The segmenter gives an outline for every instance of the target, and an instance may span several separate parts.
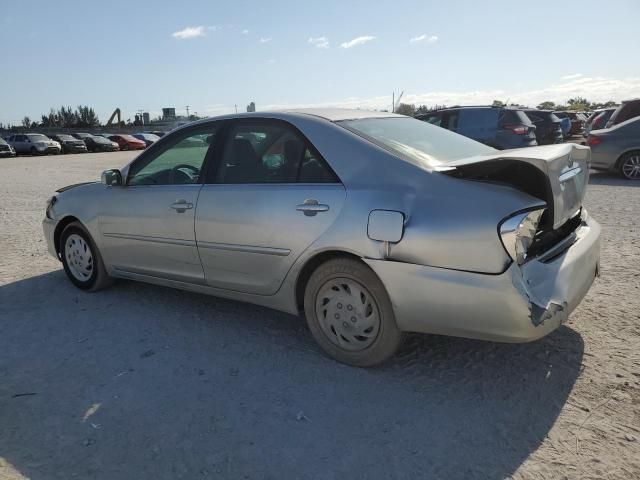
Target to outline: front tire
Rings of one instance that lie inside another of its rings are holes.
[[[354,259],[338,258],[324,263],[315,270],[307,283],[304,299],[304,307],[307,323],[313,336],[325,353],[339,362],[358,367],[370,367],[384,362],[395,354],[402,342],[403,334],[397,326],[391,302],[381,281],[371,269],[361,262]]]
[[[634,152],[629,152],[622,156],[619,163],[619,173],[625,178],[629,180],[640,180],[640,151],[632,151]]]
[[[113,283],[113,279],[109,277],[105,268],[99,251],[86,229],[78,222],[72,222],[63,229],[59,243],[63,266],[65,272],[72,283],[80,289],[88,291],[97,291],[106,287]]]

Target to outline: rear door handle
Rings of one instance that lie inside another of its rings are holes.
[[[181,200],[177,200],[169,207],[175,210],[179,213],[182,213],[189,209],[193,209],[193,204],[188,202],[183,199],[179,199]]]
[[[314,199],[306,199],[303,204],[299,204],[295,207],[297,211],[302,211],[305,216],[315,216],[319,212],[324,212],[329,210],[329,205],[323,204],[318,203],[318,201]]]

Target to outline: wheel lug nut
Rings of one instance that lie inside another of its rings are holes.
[[[347,308],[350,312],[353,308],[353,306],[349,304],[347,307]]]
[[[345,328],[349,327],[348,326],[347,322],[343,322],[343,327]]]
[[[340,315],[337,313],[334,315],[335,319],[340,319]]]
[[[353,317],[352,315],[351,320],[353,323],[356,323],[357,319],[354,315]]]
[[[338,309],[342,309],[342,304],[340,303],[338,303],[337,306]]]

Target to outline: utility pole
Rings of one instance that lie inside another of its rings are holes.
[[[190,106],[188,105],[185,106],[187,114],[187,118],[190,118],[189,111]]]
[[[237,115],[237,104],[235,104],[235,112]]]

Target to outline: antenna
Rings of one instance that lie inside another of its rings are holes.
[[[190,105],[187,105],[185,106],[187,114],[187,118],[189,118],[190,117],[189,112]]]

